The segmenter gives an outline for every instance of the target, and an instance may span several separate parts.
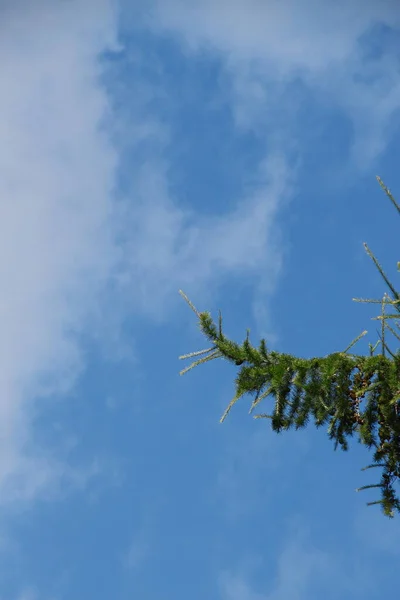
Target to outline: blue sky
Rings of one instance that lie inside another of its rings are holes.
[[[223,361],[209,363],[180,378],[178,355],[206,347],[193,314],[177,292],[181,287],[200,310],[223,311],[226,334],[241,341],[248,326],[254,343],[263,335],[272,348],[311,357],[342,349],[366,327],[375,337],[374,309],[351,302],[352,297],[381,297],[385,288],[361,244],[366,240],[395,282],[398,254],[396,213],[375,180],[377,174],[400,197],[397,139],[400,121],[400,14],[396,1],[270,1],[92,0],[4,1],[0,9],[0,44],[3,83],[0,101],[2,226],[0,269],[3,290],[0,305],[2,374],[0,378],[0,600],[181,600],[308,600],[328,598],[375,600],[392,592],[391,576],[399,561],[398,520],[385,519],[377,508],[364,506],[374,495],[354,489],[371,481],[361,470],[369,456],[355,443],[349,453],[335,452],[324,431],[307,430],[278,436],[247,415],[249,403],[243,398],[222,426],[218,420],[233,394],[234,369]]]

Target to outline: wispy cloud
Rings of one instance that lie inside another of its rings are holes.
[[[158,501],[147,503],[145,509],[141,515],[139,510],[136,514],[137,519],[138,517],[137,525],[134,529],[132,537],[127,550],[124,555],[122,561],[125,567],[134,574],[139,570],[145,567],[150,560],[157,547],[157,529],[155,526],[158,519]]]
[[[37,600],[38,596],[37,595],[33,590],[29,589],[28,589],[24,591],[18,596],[17,600]]]
[[[255,170],[263,171],[263,165],[277,161],[286,168],[275,170],[275,180],[283,187],[293,188],[307,145],[315,145],[328,122],[326,114],[333,114],[340,119],[349,137],[348,147],[340,150],[343,160],[332,173],[327,167],[324,173],[324,185],[341,187],[353,181],[355,175],[368,171],[387,148],[399,123],[400,67],[397,58],[400,15],[395,1],[385,0],[378,4],[374,1],[336,2],[311,0],[305,4],[290,0],[279,2],[253,0],[213,1],[153,0],[135,23],[143,24],[156,35],[165,35],[178,42],[187,57],[206,56],[219,62],[224,70],[224,99],[231,108],[237,133],[249,132],[264,145],[264,156]],[[276,193],[271,203],[270,189],[260,182],[259,190],[242,194],[243,213],[248,214],[247,224],[255,227],[254,242],[257,246],[235,244],[235,227],[228,215],[222,248],[230,249],[233,262],[237,260],[237,254],[249,252],[260,269],[255,286],[253,313],[260,333],[277,342],[271,323],[268,298],[276,289],[287,245],[279,235],[278,216],[282,207],[282,194]],[[310,104],[310,97],[321,112],[315,129],[311,131],[303,124],[304,108]],[[208,245],[203,244],[204,262],[192,258],[188,252],[195,273],[220,263],[218,251],[213,262],[207,263]],[[275,207],[255,225],[254,196],[265,199],[265,206]],[[201,231],[193,231],[180,243],[181,253],[196,247],[194,239],[201,239]],[[188,287],[181,269],[180,281]],[[283,194],[288,201],[293,194]]]
[[[5,2],[0,9],[0,51],[2,59],[2,92],[0,100],[0,192],[2,212],[0,274],[2,285],[0,304],[0,320],[2,331],[0,346],[2,373],[0,380],[0,482],[2,500],[23,496],[32,497],[51,480],[58,465],[33,455],[29,449],[31,405],[36,396],[64,392],[73,384],[84,363],[76,337],[82,330],[97,296],[101,295],[116,259],[116,251],[108,225],[112,204],[112,192],[117,161],[116,153],[102,132],[102,122],[108,111],[108,100],[98,80],[99,68],[98,55],[105,49],[115,47],[116,17],[112,4],[106,0],[95,2],[53,2],[42,0],[33,4],[25,2]]]
[[[194,211],[186,211],[177,205],[169,187],[166,155],[159,151],[168,141],[168,127],[158,127],[157,112],[142,122],[142,107],[152,90],[145,88],[143,103],[139,98],[128,115],[121,109],[118,118],[102,77],[101,55],[110,50],[119,50],[116,5],[110,1],[54,2],[42,0],[33,6],[17,3],[2,4],[0,51],[3,57],[3,92],[0,101],[0,135],[2,218],[0,274],[3,282],[0,312],[3,335],[0,350],[3,374],[0,380],[0,486],[7,491],[2,500],[33,498],[53,480],[77,482],[72,470],[32,448],[32,405],[41,396],[68,392],[86,363],[78,339],[83,332],[121,344],[118,334],[125,315],[138,312],[156,319],[165,318],[174,302],[178,303],[177,289],[181,286],[201,300],[211,298],[210,283],[219,283],[226,275],[260,269],[266,250],[274,257],[267,272],[272,284],[279,267],[279,248],[270,226],[280,200],[291,193],[284,158],[276,154],[260,165],[258,184],[249,193],[248,201],[222,217],[198,218]],[[136,179],[126,201],[116,202],[118,169],[125,146],[118,132],[128,130],[133,136],[128,145],[140,147],[147,140],[152,140],[146,163],[132,166]],[[81,472],[93,476],[90,466]],[[118,153],[111,140],[120,144]]]
[[[224,573],[221,577],[220,581],[221,593],[221,597],[225,600],[265,600],[265,594],[259,593],[254,590],[244,578],[227,573]]]
[[[141,567],[148,558],[151,551],[151,547],[148,540],[140,533],[132,542],[129,548],[126,556],[124,561],[127,568],[131,570],[136,570]]]
[[[313,587],[332,574],[331,556],[318,549],[314,548],[298,535],[288,541],[280,552],[276,567],[276,574],[273,581],[263,585],[264,590],[256,589],[250,584],[245,574],[222,573],[220,581],[221,597],[224,600],[302,600],[307,598],[314,597],[312,593]]]
[[[352,155],[359,168],[366,168],[385,148],[390,138],[390,125],[398,113],[400,93],[400,69],[397,58],[398,50],[396,35],[400,26],[400,16],[396,2],[385,0],[379,3],[373,1],[337,2],[311,0],[305,4],[290,0],[279,2],[252,0],[185,2],[181,0],[154,0],[148,22],[151,27],[175,34],[192,53],[205,48],[222,56],[234,80],[235,108],[239,123],[248,127],[261,129],[263,135],[267,126],[271,135],[271,127],[276,119],[276,102],[286,109],[277,124],[280,129],[289,121],[290,125],[286,132],[287,139],[293,132],[298,99],[291,87],[292,83],[300,80],[329,105],[341,108],[353,124],[354,132]]]
[[[373,589],[371,578],[366,566],[358,561],[356,554],[351,555],[345,551],[339,552],[330,548],[324,549],[322,542],[315,543],[304,527],[294,526],[286,538],[283,531],[284,542],[278,546],[273,553],[276,557],[273,579],[266,581],[262,574],[263,563],[255,564],[256,568],[239,568],[235,571],[224,571],[219,578],[221,600],[308,600],[321,597],[332,592],[332,598],[336,596],[358,598],[365,597],[366,592]],[[259,583],[255,585],[249,582],[253,580]]]
[[[124,269],[120,274],[120,289],[133,287],[136,293],[129,300],[138,309],[156,319],[164,319],[176,300],[176,289],[182,288],[200,303],[210,300],[212,292],[210,286],[220,284],[227,276],[263,273],[263,280],[268,281],[272,290],[280,267],[281,257],[278,237],[272,226],[278,207],[289,198],[292,191],[285,161],[282,156],[272,156],[260,166],[255,189],[229,213],[219,216],[206,217],[197,215],[174,204],[164,167],[160,164],[157,171],[153,165],[143,167],[135,185],[136,193],[135,206],[128,206],[123,223],[130,235],[124,246]]]

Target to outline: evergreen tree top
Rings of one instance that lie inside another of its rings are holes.
[[[369,344],[369,355],[354,354],[349,351],[367,332],[362,332],[344,351],[332,353],[326,356],[306,359],[280,352],[267,350],[266,340],[262,339],[257,349],[249,341],[249,329],[242,345],[228,339],[223,333],[221,312],[217,326],[209,312],[199,312],[181,289],[182,296],[197,316],[200,329],[213,346],[207,349],[180,356],[179,359],[196,358],[193,363],[181,371],[181,375],[201,364],[217,358],[226,359],[239,368],[235,381],[235,394],[221,419],[222,423],[235,403],[246,394],[253,397],[250,409],[251,414],[268,395],[274,399],[273,409],[270,414],[257,414],[253,417],[269,419],[273,430],[277,432],[291,428],[300,429],[313,420],[317,428],[327,424],[328,435],[334,442],[335,448],[348,449],[348,438],[356,436],[359,442],[373,450],[373,462],[363,469],[382,468],[380,483],[360,487],[357,491],[370,488],[380,488],[381,498],[367,505],[380,504],[385,515],[393,518],[395,512],[400,512],[400,499],[394,487],[400,479],[400,349],[392,350],[389,346],[388,337],[400,341],[400,295],[391,283],[371,250],[364,244],[365,249],[383,278],[390,292],[385,294],[381,300],[369,299],[353,299],[359,302],[378,303],[381,307],[381,314],[376,318],[381,324],[378,340],[375,345]],[[378,176],[378,182],[400,214],[400,206]],[[400,272],[400,261],[396,264]]]

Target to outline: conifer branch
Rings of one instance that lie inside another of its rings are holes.
[[[392,194],[388,188],[385,185],[379,176],[375,177],[377,178],[378,182],[381,187],[385,192],[399,213],[400,213],[400,206],[394,198]]]
[[[245,392],[241,393],[243,394],[237,394],[230,402],[228,406],[220,419],[220,423],[223,423],[230,411],[234,405],[240,398]]]
[[[367,330],[365,330],[355,338],[346,348],[343,352],[346,353],[363,337],[368,333]]]
[[[257,393],[257,395],[250,408],[249,413],[250,414],[251,414],[258,404],[266,397],[271,393],[272,389],[271,387],[268,387],[263,393],[259,395]]]
[[[201,355],[215,350],[215,346],[212,347],[204,350],[197,351],[184,355],[178,356],[179,360],[183,360],[188,358],[192,358],[192,357]]]
[[[181,290],[179,290],[180,295],[182,296],[196,315],[199,319],[200,318],[200,314],[193,304],[188,298],[186,294]]]
[[[190,365],[184,369],[180,371],[180,375],[182,375],[186,373],[193,368],[199,365],[214,359],[214,358],[218,358],[223,356],[222,355],[219,351],[214,352],[208,356],[198,360],[194,362]]]
[[[334,446],[347,451],[349,438],[354,436],[369,449],[373,449],[373,462],[363,469],[381,468],[381,482],[360,487],[357,491],[375,488],[381,489],[381,499],[368,503],[368,505],[380,504],[385,515],[392,518],[395,511],[400,512],[400,501],[393,486],[400,480],[400,350],[394,352],[389,348],[388,337],[391,333],[396,340],[400,340],[400,336],[388,322],[394,322],[395,328],[400,329],[400,296],[391,283],[371,250],[364,244],[365,249],[394,297],[385,294],[381,300],[353,298],[356,302],[381,304],[381,314],[373,319],[380,321],[381,327],[375,344],[368,343],[369,355],[350,354],[349,350],[368,332],[363,331],[342,352],[334,352],[326,356],[306,359],[288,354],[268,350],[265,340],[261,339],[258,349],[251,344],[249,329],[242,344],[227,339],[222,330],[222,315],[219,311],[218,327],[214,322],[209,312],[199,312],[183,292],[179,292],[197,316],[200,329],[213,346],[205,350],[192,353],[178,357],[184,359],[207,354],[180,372],[185,373],[194,367],[215,358],[224,358],[238,367],[235,395],[221,418],[222,423],[237,401],[248,394],[254,397],[250,407],[250,414],[266,397],[271,397],[274,402],[272,414],[263,413],[254,415],[254,419],[270,419],[273,432],[284,429],[305,427],[312,418],[316,427],[326,424],[328,437],[334,441]],[[400,207],[378,176],[379,183],[400,214]],[[388,314],[387,309],[392,304],[396,310],[396,314]],[[382,351],[376,354],[379,343]],[[400,261],[396,264],[400,272]]]
[[[400,300],[400,296],[388,278],[386,274],[378,261],[366,243],[363,243],[364,247],[367,253],[373,261],[376,267],[387,285],[393,294],[396,300]],[[396,306],[400,312],[400,308],[398,304]]]

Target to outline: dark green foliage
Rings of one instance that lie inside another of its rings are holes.
[[[305,359],[267,349],[266,341],[262,339],[257,349],[249,341],[249,330],[243,343],[239,344],[226,338],[222,330],[222,318],[220,313],[218,327],[208,312],[198,312],[184,293],[179,291],[198,317],[200,329],[213,346],[205,350],[185,355],[181,359],[203,356],[181,372],[183,374],[195,366],[216,358],[224,358],[240,368],[235,379],[236,392],[222,417],[222,423],[234,404],[245,394],[253,396],[250,413],[268,396],[274,400],[271,414],[258,414],[254,417],[270,419],[273,430],[277,432],[291,428],[299,429],[313,421],[316,427],[327,426],[328,435],[334,442],[334,448],[348,449],[348,438],[356,436],[359,442],[373,450],[373,462],[364,469],[380,467],[382,471],[380,483],[361,487],[359,490],[375,487],[381,489],[381,499],[367,504],[380,504],[385,515],[392,517],[395,511],[400,512],[400,502],[394,487],[400,477],[400,350],[393,351],[388,347],[387,334],[392,335],[396,340],[400,340],[400,295],[388,279],[376,258],[365,243],[366,250],[381,274],[392,295],[385,294],[382,300],[354,300],[381,304],[381,315],[375,318],[381,322],[378,342],[373,346],[369,343],[370,355],[356,355],[348,352],[367,332],[363,332],[343,352],[336,352],[323,357]],[[377,180],[400,214],[400,207],[382,181]],[[387,313],[387,307],[393,307],[396,313]],[[374,354],[379,345],[380,353]]]

